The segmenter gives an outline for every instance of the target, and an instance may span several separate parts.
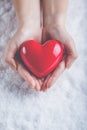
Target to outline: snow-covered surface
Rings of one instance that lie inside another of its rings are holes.
[[[17,25],[15,16],[14,9],[10,0],[0,0],[0,130],[87,130],[87,0],[71,0],[70,2],[67,21],[67,28],[73,37],[76,43],[77,49],[79,54],[79,58],[78,59],[75,63],[70,70],[66,71],[51,89],[44,93],[42,92],[37,92],[29,88],[27,84],[17,73],[13,71],[4,63],[3,58],[3,54],[5,46],[6,45],[9,38],[10,37],[14,34]]]

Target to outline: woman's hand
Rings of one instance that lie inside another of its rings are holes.
[[[40,1],[38,0],[13,0],[14,6],[15,6],[15,10],[17,18],[18,24],[19,25],[18,30],[12,39],[8,42],[4,56],[5,61],[8,63],[11,68],[18,71],[18,72],[24,80],[26,80],[31,87],[37,89],[35,90],[40,90],[42,84],[42,80],[40,79],[39,79],[32,74],[28,72],[20,62],[16,59],[15,60],[15,55],[18,50],[20,46],[24,41],[31,40],[36,40],[40,42],[41,38],[41,34],[42,32],[40,26]]]
[[[37,90],[40,90],[42,83],[43,82],[32,74],[28,72],[20,62],[16,59],[15,60],[15,55],[19,48],[21,44],[25,41],[30,39],[31,41],[31,39],[36,40],[40,42],[41,38],[41,29],[39,28],[34,28],[33,26],[33,28],[26,26],[28,27],[22,26],[24,27],[20,27],[16,33],[11,39],[8,43],[5,51],[4,58],[6,62],[7,63],[8,63],[11,68],[18,71],[18,72],[23,79],[27,81],[30,86],[31,87]]]
[[[67,9],[69,0],[43,0],[43,42],[47,40],[52,39],[60,41],[64,48],[64,52],[65,54],[63,60],[61,61],[56,69],[46,77],[42,86],[41,89],[43,91],[47,90],[47,88],[50,88],[53,84],[59,77],[64,71],[66,68],[70,68],[72,64],[75,60],[77,57],[77,52],[75,46],[74,41],[68,32],[66,31],[65,24],[67,13]]]
[[[44,91],[51,87],[53,84],[60,76],[64,71],[66,68],[70,68],[72,64],[73,64],[77,57],[77,52],[76,50],[74,41],[68,32],[67,32],[65,27],[61,26],[56,26],[56,28],[53,24],[49,27],[47,27],[43,29],[43,41],[49,40],[50,39],[54,39],[59,40],[62,44],[64,48],[64,53],[65,57],[63,59],[59,64],[58,66],[53,72],[48,75],[44,81],[43,86],[42,84],[41,90]]]

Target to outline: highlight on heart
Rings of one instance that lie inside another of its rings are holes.
[[[5,62],[9,65],[9,67],[18,72],[18,73],[22,79],[28,83],[29,87],[30,87],[38,91],[45,91],[53,85],[61,76],[65,70],[71,68],[71,67],[77,58],[78,56],[74,40],[67,30],[66,25],[66,19],[68,3],[68,0],[63,0],[61,3],[61,0],[13,0],[13,4],[15,8],[15,12],[17,17],[17,25],[12,23],[12,26],[14,26],[16,31],[12,38],[9,40],[5,50],[4,57]],[[14,21],[13,17],[12,16],[12,21]],[[45,44],[40,44],[43,43]]]
[[[28,40],[30,41],[27,41],[21,44],[23,45],[20,46],[20,50],[19,51],[20,57],[25,65],[29,71],[30,71],[36,76],[40,78],[44,77],[46,76],[54,70],[58,65],[62,59],[63,55],[63,50],[62,46],[60,42],[56,40],[49,40],[44,43],[45,44],[40,44],[39,42],[32,40]]]

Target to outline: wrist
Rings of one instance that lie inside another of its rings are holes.
[[[18,18],[18,23],[19,27],[28,28],[28,27],[35,28],[39,28],[40,26],[40,17],[39,16],[37,17],[38,16],[34,17],[36,16],[32,17],[34,16],[29,17],[25,16],[27,17]]]
[[[35,28],[28,25],[21,25],[20,27],[19,25],[19,29],[18,27],[16,34],[15,32],[14,38],[18,39],[16,38],[18,38],[19,42],[22,43],[24,41],[31,39],[33,40],[35,38],[39,38],[41,33],[41,28],[37,28],[39,27]]]
[[[22,32],[32,33],[32,34],[40,30],[40,26],[32,25],[29,23],[21,23],[18,28],[18,30],[20,30]]]
[[[23,30],[31,32],[32,31],[34,31],[40,28],[40,25],[37,23],[36,22],[34,23],[30,21],[24,21],[26,22],[22,21],[24,22],[21,21],[19,24],[18,28],[20,29],[18,30]]]
[[[53,15],[49,16],[47,16],[45,17],[43,26],[47,28],[54,26],[53,27],[55,26],[56,27],[65,27],[65,17],[61,15],[60,16],[56,15],[51,16]]]

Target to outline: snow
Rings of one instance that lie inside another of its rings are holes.
[[[17,28],[17,25],[13,6],[10,0],[0,0],[0,130],[87,130],[87,75],[87,36],[87,0],[70,0],[67,21],[67,28],[70,33],[74,39],[75,40],[77,49],[79,54],[79,58],[77,60],[70,69],[65,71],[63,74],[53,86],[53,87],[46,92],[45,93],[41,92],[37,92],[29,87],[27,83],[20,77],[18,73],[10,69],[8,65],[4,62],[3,57],[4,50],[8,40],[13,35]]]

